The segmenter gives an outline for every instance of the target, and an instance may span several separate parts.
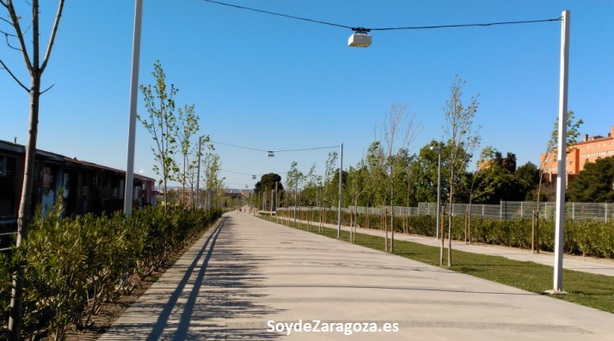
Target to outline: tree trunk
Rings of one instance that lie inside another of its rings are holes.
[[[184,155],[183,169],[182,184],[182,204],[185,205],[186,205],[185,187],[186,183],[187,176],[186,171],[187,156],[185,153]]]
[[[532,234],[531,238],[532,242],[532,253],[539,253],[539,244],[538,235],[540,215],[540,206],[541,192],[543,176],[543,173],[540,171],[539,175],[538,192],[537,191],[535,222],[534,226],[532,229]]]
[[[467,243],[467,244],[471,244],[471,211],[469,211],[469,213],[467,215],[467,232],[468,236],[467,236],[469,240]]]
[[[441,210],[441,214],[440,221],[442,222],[440,225],[440,235],[441,239],[440,256],[440,266],[443,266],[444,258],[445,238],[445,228],[443,223],[445,216],[445,205],[442,205]]]
[[[30,223],[32,200],[33,184],[36,177],[35,162],[38,126],[40,91],[40,71],[38,68],[33,71],[31,78],[30,103],[30,114],[28,140],[26,147],[25,164],[25,169],[18,215],[18,227],[16,245],[18,249],[28,237]],[[14,275],[11,302],[11,315],[9,319],[10,340],[18,340],[22,322],[23,290],[25,270],[26,264],[22,264]]]
[[[383,222],[385,233],[385,251],[388,251],[388,233],[387,214],[387,207],[385,207],[383,213],[384,211],[383,218]]]
[[[391,198],[390,202],[391,206],[391,225],[390,223],[391,229],[390,252],[393,253],[394,251],[394,177],[392,181],[391,192]],[[392,171],[392,166],[391,168],[391,173]]]
[[[391,207],[391,213],[390,226],[391,234],[390,243],[390,247],[389,249],[391,253],[394,251],[394,207]]]

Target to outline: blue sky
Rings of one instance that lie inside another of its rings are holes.
[[[551,132],[558,110],[560,22],[475,28],[372,32],[373,44],[367,49],[347,47],[350,30],[239,10],[197,0],[166,1],[144,0],[140,84],[150,84],[154,61],[160,59],[169,81],[178,87],[177,105],[195,104],[201,128],[214,141],[266,150],[299,149],[344,144],[344,166],[357,164],[372,141],[392,103],[404,103],[422,128],[410,148],[415,153],[432,139],[442,140],[445,121],[443,109],[456,73],[466,81],[465,100],[480,94],[476,123],[481,125],[482,147],[493,146],[503,153],[514,152],[520,165],[530,161],[537,164]],[[125,170],[134,0],[109,0],[105,1],[67,1],[51,60],[42,81],[53,88],[42,96],[38,148]],[[378,27],[441,25],[558,18],[565,9],[571,10],[569,109],[585,122],[581,134],[605,135],[614,123],[611,101],[614,90],[614,1],[515,0],[483,1],[319,0],[301,1],[279,0],[226,0],[231,3],[351,26]],[[264,153],[218,145],[215,150],[220,156],[226,185],[235,188],[252,187],[256,181],[248,174],[280,173],[283,177],[294,160],[305,173],[315,163],[321,173],[329,150],[279,153],[271,159]],[[29,96],[4,72],[0,72],[0,140],[26,142]],[[151,136],[138,125],[135,168],[154,178]],[[1,44],[0,57],[27,83],[20,55]],[[46,39],[54,10],[49,1],[41,8],[45,26],[41,37]],[[142,98],[138,99],[140,112],[144,112]]]

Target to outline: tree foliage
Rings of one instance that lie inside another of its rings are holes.
[[[293,195],[293,203],[296,204],[298,203],[298,190],[299,186],[304,179],[304,175],[298,168],[298,164],[295,160],[291,164],[290,169],[287,173],[286,178],[286,187]],[[290,206],[288,202],[286,206]],[[285,198],[289,200],[291,198]]]
[[[486,204],[499,204],[500,201],[520,201],[524,200],[528,191],[533,188],[526,180],[521,178],[516,172],[516,155],[508,151],[505,158],[502,157],[502,153],[492,146],[487,146],[482,151],[477,170],[474,173],[467,175],[474,187],[471,196],[472,202]]]
[[[558,159],[556,154],[558,143],[558,133],[559,119],[557,115],[554,123],[552,132],[546,146],[546,150],[539,168],[539,179],[536,197],[537,207],[542,199],[542,187],[545,173],[545,165],[548,163],[554,163]],[[584,121],[581,118],[576,120],[574,111],[568,111],[566,118],[567,119],[566,126],[567,139],[566,140],[567,152],[572,151],[577,140],[580,134],[579,130]],[[554,196],[556,192],[550,191]]]
[[[447,138],[447,144],[450,149],[449,159],[450,163],[449,173],[449,200],[450,206],[454,201],[455,189],[459,187],[463,179],[474,149],[479,145],[481,138],[479,134],[480,126],[474,127],[474,118],[478,108],[477,97],[471,97],[467,106],[463,101],[463,94],[462,89],[466,82],[457,75],[451,87],[451,92],[450,97],[446,102],[444,112],[446,123],[443,127],[444,132]],[[451,253],[451,239],[448,248],[448,266],[452,266]],[[451,231],[452,225],[452,217],[450,214],[448,224],[448,231]]]
[[[203,163],[205,171],[205,184],[207,196],[206,200],[208,204],[205,206],[209,209],[213,207],[216,200],[215,195],[217,194],[217,190],[220,185],[219,175],[221,168],[221,161],[219,155],[218,155],[212,151],[210,151],[205,154],[203,159],[201,162]]]
[[[593,162],[586,163],[582,172],[580,172],[574,181],[570,183],[567,193],[571,201],[584,202],[614,202],[614,157],[600,158]]]
[[[205,136],[193,142],[193,138],[199,130],[199,118],[196,114],[194,105],[187,105],[183,108],[178,108],[178,115],[177,120],[178,126],[176,139],[180,147],[182,170],[178,173],[177,180],[182,184],[182,202],[185,202],[185,190],[188,185],[193,182],[194,169],[198,166],[198,159],[201,149],[201,144],[209,142],[209,137]]]
[[[139,85],[142,92],[148,116],[138,114],[137,117],[146,129],[151,135],[155,145],[152,149],[156,163],[153,170],[157,174],[163,178],[159,181],[163,185],[164,199],[167,204],[168,181],[173,179],[173,175],[178,173],[179,169],[175,160],[175,155],[180,147],[177,140],[178,132],[177,118],[175,114],[175,102],[174,98],[178,90],[173,84],[167,85],[166,78],[162,65],[159,60],[154,63],[154,70],[152,74],[155,79],[155,84]]]
[[[447,141],[446,145],[449,150],[449,166],[448,172],[449,200],[451,204],[454,200],[455,190],[460,184],[472,157],[472,153],[479,144],[481,139],[479,134],[480,126],[474,126],[474,118],[478,108],[477,97],[471,97],[467,106],[463,101],[463,94],[462,89],[466,82],[457,75],[451,87],[451,92],[450,97],[446,102],[444,109],[446,123],[443,128]]]

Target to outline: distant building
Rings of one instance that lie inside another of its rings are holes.
[[[578,174],[584,170],[586,163],[595,161],[600,158],[604,158],[614,156],[614,126],[612,126],[609,133],[605,137],[600,135],[590,137],[585,134],[582,140],[568,147],[569,150],[566,156],[566,172],[570,181]],[[540,164],[546,177],[551,179],[558,174],[557,159],[556,151],[551,154],[547,155],[545,153],[540,155]]]
[[[123,209],[125,181],[125,171],[112,168],[41,150],[36,150],[34,171],[35,177],[32,196],[32,211],[39,206],[44,215],[61,195],[64,207],[64,215],[73,216],[88,213],[95,213],[110,212]],[[23,180],[25,157],[25,146],[0,140],[0,231],[6,228],[10,229],[15,228]],[[155,205],[156,193],[154,188],[155,180],[135,173],[133,190],[134,206]]]

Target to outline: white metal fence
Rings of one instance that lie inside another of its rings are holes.
[[[504,220],[531,219],[534,211],[537,211],[537,202],[529,202],[501,201],[499,205],[487,204],[471,204],[470,210],[471,216],[476,217],[494,218]],[[566,219],[576,220],[591,219],[607,222],[614,220],[614,203],[588,203],[566,202]],[[435,215],[437,211],[437,207],[436,203],[419,203],[417,207],[405,207],[395,206],[394,209],[395,216],[400,216]],[[554,219],[556,211],[555,202],[540,202],[539,207],[539,212],[540,218],[548,220]],[[386,207],[357,207],[351,206],[348,208],[344,208],[343,211],[348,213],[354,211],[360,214],[368,214],[373,215],[382,214]],[[463,203],[453,204],[451,208],[447,203],[441,205],[445,207],[445,212],[454,216],[462,216],[469,210],[469,204]],[[301,211],[310,210],[317,210],[317,207],[297,207],[296,209]],[[390,212],[390,206],[387,206],[387,212]],[[293,207],[289,207],[285,210],[293,210]],[[336,211],[336,207],[329,208]]]
[[[531,219],[533,212],[539,211],[540,217],[547,220],[554,219],[556,211],[556,207],[554,202],[540,202],[538,211],[537,202],[527,202],[501,201],[499,205],[487,204],[471,204],[470,209],[471,216],[478,217],[496,218],[504,220]],[[590,219],[598,220],[607,222],[614,219],[614,204],[610,203],[589,203],[567,202],[565,208],[567,219],[575,220]],[[450,205],[446,203],[443,205],[447,213],[456,216],[464,215],[469,209],[469,204],[462,203]],[[437,207],[436,203],[419,203],[417,210],[417,215],[435,215]]]

